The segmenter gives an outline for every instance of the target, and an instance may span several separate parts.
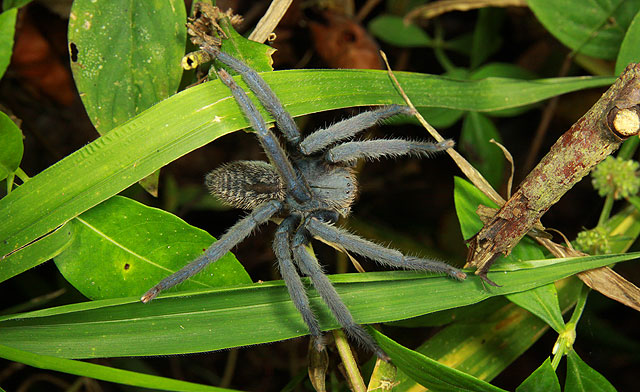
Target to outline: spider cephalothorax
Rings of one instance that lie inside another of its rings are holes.
[[[333,225],[340,215],[347,216],[357,193],[357,182],[351,166],[359,159],[373,159],[387,156],[412,155],[426,155],[452,147],[452,142],[431,143],[398,139],[387,139],[363,141],[346,141],[385,118],[400,114],[410,114],[411,110],[405,107],[393,105],[365,112],[315,132],[302,139],[295,123],[263,79],[250,67],[213,46],[203,42],[200,46],[211,56],[242,75],[243,79],[265,108],[275,119],[287,142],[286,151],[270,130],[252,102],[226,71],[220,70],[217,75],[226,84],[253,128],[270,162],[244,161],[230,163],[209,173],[206,182],[211,192],[232,206],[251,210],[250,214],[236,223],[197,259],[151,288],[141,299],[147,303],[160,292],[189,278],[220,258],[246,237],[259,225],[277,217],[282,219],[276,231],[273,246],[280,270],[293,302],[299,311],[311,334],[321,346],[321,328],[310,306],[300,274],[306,275],[349,336],[359,341],[382,358],[387,357],[366,331],[354,321],[313,254],[306,247],[312,237],[317,237],[352,252],[392,267],[445,273],[457,279],[463,279],[467,276],[461,271],[439,261],[407,256],[396,250],[384,247],[354,235]]]

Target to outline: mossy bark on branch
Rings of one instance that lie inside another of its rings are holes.
[[[470,241],[467,265],[477,267],[476,274],[484,278],[488,283],[493,284],[487,277],[487,272],[494,261],[501,254],[508,255],[521,238],[531,230],[545,212],[600,162],[617,149],[626,138],[637,135],[639,131],[637,124],[629,129],[628,122],[620,120],[629,116],[638,118],[640,99],[640,64],[631,64],[583,117],[558,139],[547,154],[525,179],[513,195]]]

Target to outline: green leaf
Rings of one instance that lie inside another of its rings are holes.
[[[228,19],[224,18],[220,23],[222,30],[226,33],[227,37],[223,42],[221,50],[231,55],[240,60],[258,72],[265,72],[273,70],[272,64],[273,62],[272,55],[276,50],[270,46],[247,39],[238,33],[232,26]],[[227,69],[232,75],[237,73],[218,62],[219,65]]]
[[[423,108],[425,109],[419,110],[420,114],[427,120],[429,124],[438,129],[442,129],[451,127],[454,124],[463,116],[464,112],[465,111],[449,109],[441,108]]]
[[[640,199],[637,200],[635,196],[628,199],[631,205],[621,211],[613,216],[604,223],[603,227],[614,239],[621,237],[618,241],[611,241],[611,249],[613,253],[622,253],[628,251],[640,234],[640,210],[633,207],[634,203],[634,199],[640,206]]]
[[[482,229],[483,224],[476,212],[479,205],[482,205],[493,208],[498,208],[497,204],[492,201],[471,183],[464,179],[456,176],[454,179],[454,202],[459,223],[460,223],[461,231],[464,241],[468,240],[476,234]]]
[[[9,64],[11,59],[14,40],[15,26],[17,14],[17,9],[8,9],[6,6],[2,9],[6,10],[0,14],[0,79],[3,76]]]
[[[470,77],[471,80],[478,80],[491,77],[513,78],[515,79],[530,80],[535,79],[535,74],[519,66],[513,64],[507,63],[494,62],[485,65],[479,68],[472,73]]]
[[[540,367],[533,372],[521,385],[516,388],[516,392],[560,392],[561,390],[557,376],[554,369],[551,364],[550,358],[547,358]]]
[[[432,39],[420,27],[413,24],[405,24],[401,17],[392,15],[383,15],[373,18],[367,28],[374,36],[387,43],[400,47],[423,47],[432,45]]]
[[[84,295],[92,299],[101,299],[134,296],[140,296],[155,284],[192,261],[214,242],[214,238],[204,231],[189,225],[179,218],[165,211],[149,207],[125,197],[116,196],[87,211],[69,223],[73,228],[74,234],[72,243],[54,261],[65,278]],[[185,290],[248,283],[252,282],[243,267],[232,254],[228,253],[208,268],[179,286],[179,290]]]
[[[376,330],[368,328],[382,349],[389,355],[396,366],[415,381],[432,391],[441,391],[446,392],[454,390],[473,391],[504,391],[504,390],[460,371],[446,366],[424,355],[400,345]]]
[[[512,302],[534,314],[551,326],[555,331],[559,333],[564,330],[565,325],[560,308],[558,300],[558,294],[555,285],[552,283],[534,289],[518,293],[510,294],[506,296]]]
[[[34,0],[3,0],[2,6],[4,11],[6,11],[12,8],[17,8],[22,7],[28,4]]]
[[[635,63],[640,62],[640,12],[638,12],[633,19],[622,41],[615,65],[615,75],[621,74],[625,67],[631,63]]]
[[[147,304],[141,304],[137,298],[110,299],[80,303],[0,318],[0,344],[39,354],[68,358],[87,358],[121,356],[165,355],[216,350],[282,340],[308,334],[307,328],[289,296],[282,280],[248,285],[165,295]],[[381,272],[337,275],[330,277],[344,302],[358,323],[389,322],[479,302],[490,297],[526,290],[558,280],[584,270],[640,257],[640,252],[621,255],[591,256],[569,259],[541,260],[531,263],[541,267],[499,272],[490,278],[502,287],[484,288],[479,277],[470,276],[463,282],[410,271]],[[324,331],[340,327],[315,290],[309,290],[310,302]]]
[[[185,50],[186,30],[184,24],[186,17],[184,2],[179,0],[152,0],[143,2],[132,0],[116,0],[98,3],[94,0],[78,0],[73,2],[69,22],[68,37],[71,54],[71,66],[76,85],[90,119],[100,134],[104,134],[139,113],[176,92],[183,72],[180,63]]]
[[[61,253],[71,242],[73,233],[71,224],[66,224],[25,247],[18,252],[12,253],[0,261],[0,283],[27,270],[47,261]]]
[[[440,331],[415,350],[445,365],[450,366],[486,381],[490,381],[498,375],[535,343],[549,328],[547,324],[529,312],[507,301],[502,297],[495,297],[467,308],[479,308],[470,312],[470,317],[456,318],[453,323]],[[558,290],[563,312],[570,310],[575,304],[575,299],[583,284],[577,279],[571,278],[558,282]],[[398,372],[397,379],[398,384],[394,390],[398,392],[416,391],[417,386],[402,372]],[[465,309],[457,308],[452,311]]]
[[[564,44],[573,50],[590,56],[605,59],[615,59],[626,31],[630,24],[633,17],[640,8],[640,2],[623,0],[529,0],[527,3],[535,15],[548,31]]]
[[[186,90],[161,102],[38,174],[0,201],[0,216],[7,217],[0,228],[0,255],[5,255],[47,233],[56,227],[114,195],[177,158],[227,133],[248,127],[248,123],[225,86],[219,81],[212,81]],[[611,83],[613,78],[562,78],[528,81],[495,78],[473,82],[452,80],[431,75],[404,73],[397,73],[398,79],[417,107],[435,106],[471,110],[494,110],[526,104],[567,92]],[[284,104],[285,108],[295,116],[321,111],[353,106],[403,103],[385,71],[361,70],[296,70],[263,73],[264,78]]]
[[[57,357],[36,354],[0,345],[0,357],[7,360],[21,363],[41,369],[59,371],[65,373],[106,381],[138,387],[156,389],[160,388],[167,391],[201,392],[228,392],[233,390],[215,387],[135,372],[113,368],[96,364],[79,361],[64,359]]]
[[[505,63],[490,63],[481,67],[471,74],[470,79],[473,80],[479,80],[484,78],[495,77],[512,78],[516,79],[529,80],[535,79],[536,75],[531,72],[513,64]],[[489,112],[488,114],[493,117],[512,117],[530,110],[535,105],[525,105],[519,107]]]
[[[616,392],[615,388],[606,378],[586,364],[578,355],[575,351],[571,350],[567,355],[567,374],[564,392]]]
[[[504,169],[505,159],[501,149],[497,145],[490,142],[491,138],[501,143],[501,138],[495,126],[491,120],[485,116],[477,112],[471,112],[464,118],[459,144],[460,149],[464,152],[469,161],[485,178],[495,188],[499,188],[504,178]]]
[[[433,107],[428,107],[420,110],[420,114],[435,128],[448,128],[457,122],[463,115],[466,111]],[[469,73],[467,69],[461,68],[454,68],[441,75],[444,77],[461,80],[469,80]]]
[[[473,42],[471,52],[471,68],[475,69],[500,48],[502,44],[502,36],[500,32],[504,18],[504,10],[499,8],[481,8],[478,12],[478,20],[475,26],[473,37]]]
[[[0,149],[0,180],[4,179],[15,172],[18,168],[22,159],[24,147],[23,145],[22,132],[10,118],[4,113],[0,111],[0,145],[3,145]]]

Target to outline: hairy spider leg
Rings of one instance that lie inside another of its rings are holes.
[[[350,118],[343,120],[323,129],[320,129],[307,136],[300,144],[300,149],[304,155],[309,155],[318,152],[330,145],[339,141],[350,138],[387,118],[400,114],[411,114],[413,110],[408,107],[397,105],[390,105],[378,109],[364,112]]]
[[[308,241],[305,228],[307,220],[299,226],[293,239],[292,246],[293,255],[297,265],[301,272],[309,277],[313,285],[329,308],[336,319],[348,335],[376,354],[380,359],[389,360],[389,358],[365,329],[354,321],[353,317],[328,278],[323,271],[315,256],[304,248]]]
[[[320,237],[328,241],[341,245],[346,249],[355,253],[366,257],[384,265],[408,269],[444,273],[456,279],[461,280],[466,279],[466,274],[458,269],[447,264],[439,261],[407,256],[396,250],[384,247],[314,218],[310,218],[306,223],[306,228],[312,235]]]
[[[297,175],[285,152],[274,135],[267,127],[265,121],[245,92],[224,69],[220,69],[218,74],[223,83],[229,87],[234,98],[249,121],[269,159],[280,175],[284,182],[287,189],[297,201],[302,203],[311,200],[311,192],[309,187],[304,180]]]
[[[236,245],[248,236],[258,226],[266,222],[282,208],[282,202],[276,200],[272,200],[262,204],[254,209],[251,213],[236,223],[223,235],[205,251],[205,253],[178,271],[161,281],[145,293],[141,298],[142,303],[147,303],[156,297],[160,291],[173,287],[198,273],[204,268],[210,264],[215,262],[228,252]]]
[[[241,61],[211,45],[204,45],[200,47],[214,58],[215,58],[235,71],[240,74],[247,85],[265,108],[273,117],[289,143],[295,145],[299,143],[300,139],[300,132],[292,117],[284,108],[279,100],[261,76],[254,70]]]
[[[293,232],[299,221],[299,217],[295,216],[290,216],[283,220],[276,231],[273,245],[273,249],[277,259],[281,276],[284,280],[290,296],[295,306],[302,316],[303,320],[308,327],[310,334],[314,339],[319,347],[316,349],[321,350],[323,345],[321,337],[322,333],[318,322],[310,306],[303,283],[292,261],[291,247],[291,243]]]
[[[342,143],[328,150],[325,155],[325,159],[333,163],[355,163],[359,158],[370,159],[377,159],[383,157],[389,157],[394,158],[403,155],[429,156],[437,152],[443,151],[454,146],[453,140],[445,140],[438,143],[414,141],[402,139],[380,139],[378,140],[358,141]]]

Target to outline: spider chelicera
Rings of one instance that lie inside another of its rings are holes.
[[[393,139],[358,141],[345,141],[382,120],[398,114],[411,114],[411,109],[401,106],[393,105],[362,113],[315,132],[302,139],[296,124],[264,80],[249,66],[211,45],[203,44],[202,49],[240,75],[265,108],[275,119],[286,140],[286,151],[281,145],[277,137],[268,129],[265,121],[247,95],[224,69],[218,71],[219,78],[227,86],[254,130],[270,162],[240,161],[227,164],[207,174],[206,183],[212,194],[234,207],[251,210],[249,214],[235,224],[198,258],[177,272],[161,281],[142,296],[141,301],[146,303],[156,297],[160,291],[174,286],[194,275],[220,258],[246,237],[258,226],[272,219],[282,219],[276,231],[273,246],[281,274],[293,302],[300,313],[319,349],[323,346],[321,328],[311,308],[300,274],[306,275],[347,334],[383,359],[388,358],[364,328],[356,323],[313,254],[306,249],[311,237],[317,237],[387,266],[415,270],[440,272],[461,280],[466,277],[465,273],[443,262],[404,255],[399,251],[379,245],[334,226],[339,217],[348,216],[357,192],[357,181],[352,167],[357,160],[406,155],[426,156],[453,146],[453,142],[449,140],[438,143]]]

